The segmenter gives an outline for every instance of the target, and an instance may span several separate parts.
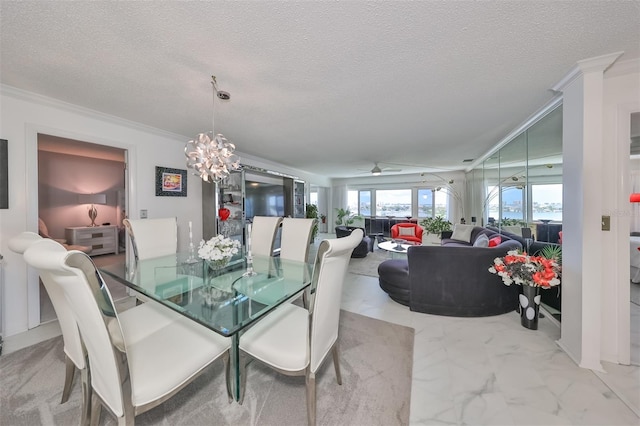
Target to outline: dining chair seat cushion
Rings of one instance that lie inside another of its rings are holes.
[[[115,333],[112,327],[118,327],[118,321],[111,321],[108,326],[114,345],[119,348],[123,347],[120,338],[121,335],[128,345],[135,343],[143,339],[149,335],[163,328],[181,318],[182,316],[176,312],[157,303],[144,303],[119,313],[118,318],[121,324],[122,333]]]
[[[186,383],[212,361],[217,358],[230,347],[230,339],[224,337],[213,332],[185,317],[181,317],[167,325],[143,337],[133,343],[127,341],[127,355],[130,367],[132,391],[132,401],[134,406],[144,405],[159,399]],[[123,334],[128,334],[124,329]]]
[[[309,311],[293,304],[284,304],[259,322],[245,333],[240,340],[240,349],[246,352],[255,358],[284,371],[301,371],[309,364]]]

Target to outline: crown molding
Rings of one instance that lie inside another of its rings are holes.
[[[550,89],[556,92],[561,92],[578,77],[587,73],[598,72],[603,72],[609,68],[624,52],[618,52],[578,61],[574,67],[557,83]]]
[[[45,106],[63,110],[90,118],[99,120],[143,132],[148,133],[182,142],[189,140],[189,136],[180,135],[136,122],[90,109],[49,97],[20,89],[8,85],[0,84],[0,95],[9,97]]]
[[[607,78],[620,76],[632,74],[636,73],[640,73],[640,58],[634,58],[636,59],[631,59],[614,63],[610,68],[606,70],[604,77]]]

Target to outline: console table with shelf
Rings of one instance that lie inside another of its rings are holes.
[[[65,228],[65,237],[68,244],[84,246],[88,246],[92,249],[90,253],[91,256],[105,254],[118,254],[118,228],[114,225],[106,225],[93,227],[89,226],[75,227],[69,227]]]

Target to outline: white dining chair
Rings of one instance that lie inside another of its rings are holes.
[[[310,305],[309,309],[286,303],[264,318],[242,335],[239,345],[241,351],[240,364],[242,381],[240,403],[243,402],[246,389],[246,367],[249,359],[257,360],[286,375],[306,375],[307,412],[309,425],[315,425],[316,417],[316,394],[315,375],[329,353],[332,353],[338,384],[342,382],[340,373],[338,349],[338,331],[342,288],[352,251],[359,244],[363,237],[363,230],[355,229],[350,236],[338,239],[325,240],[320,243],[313,275]]]
[[[135,307],[120,314],[116,311],[109,291],[90,257],[80,251],[67,251],[58,244],[48,239],[32,243],[23,254],[27,263],[38,270],[41,276],[48,276],[52,282],[62,290],[75,320],[88,358],[89,378],[86,382],[90,388],[87,392],[91,398],[91,407],[85,410],[91,414],[91,424],[97,424],[102,406],[106,407],[117,419],[119,424],[134,424],[134,417],[154,407],[170,398],[192,381],[207,367],[220,357],[224,359],[227,382],[227,392],[230,401],[228,358],[229,340],[183,316],[163,307],[149,303]]]
[[[259,256],[273,256],[275,241],[277,233],[282,221],[282,217],[260,216],[254,216],[252,220],[251,229],[251,254]]]
[[[308,255],[314,226],[317,219],[299,218],[283,218],[282,222],[281,237],[281,244],[280,257],[284,259],[304,262],[308,262]]]
[[[70,309],[67,301],[61,289],[51,280],[49,273],[43,272],[40,276],[43,285],[48,294],[57,317],[62,334],[63,340],[63,349],[65,357],[65,380],[64,382],[61,403],[65,403],[69,398],[76,369],[81,372],[81,377],[83,396],[83,400],[88,401],[88,396],[83,393],[87,390],[86,382],[88,378],[86,370],[87,365],[85,360],[85,356],[75,319]],[[43,241],[43,237],[38,234],[31,232],[24,232],[8,240],[8,245],[9,249],[18,254],[22,254],[34,243],[38,241]],[[53,240],[47,240],[61,247],[66,250],[61,244]],[[82,418],[87,417],[84,413]]]
[[[141,260],[173,254],[177,253],[177,220],[174,216],[169,218],[145,219],[125,219],[123,222],[131,241],[135,259]]]
[[[76,370],[80,372],[82,395],[82,410],[81,419],[88,420],[91,391],[89,371],[86,356],[76,321],[69,304],[61,288],[46,270],[39,271],[40,279],[50,299],[58,320],[63,340],[63,349],[65,356],[65,380],[62,394],[61,403],[65,403],[69,398],[73,384]],[[121,314],[121,321],[125,324],[125,328],[128,332],[127,340],[133,343],[154,329],[162,327],[178,318],[177,314],[167,310],[158,305],[150,304],[137,306]],[[8,245],[11,250],[22,255],[34,242],[43,241],[42,245],[52,252],[64,253],[68,248],[51,239],[44,239],[38,234],[31,232],[24,232],[8,240]]]
[[[316,223],[316,219],[306,218],[283,218],[281,229],[281,235],[280,258],[284,261],[292,261],[306,263],[308,262],[309,251],[312,240],[313,228]],[[285,278],[292,278],[297,281],[301,279],[301,274],[305,274],[304,266],[300,265],[297,267],[292,267],[286,268],[286,274]],[[308,306],[308,301],[309,293],[307,288],[302,295],[304,307]],[[295,296],[290,301],[296,300],[300,296]]]

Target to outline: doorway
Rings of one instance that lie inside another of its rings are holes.
[[[118,148],[41,133],[37,133],[37,174],[38,178],[37,193],[38,230],[40,234],[71,245],[88,253],[95,261],[104,263],[109,258],[124,253],[124,229],[121,222],[126,216],[126,149]],[[56,316],[48,296],[41,283],[39,286],[40,324],[55,320]],[[99,238],[83,239],[81,235],[104,235]],[[95,208],[96,216],[89,215],[91,208]],[[100,233],[90,231],[100,229]]]

